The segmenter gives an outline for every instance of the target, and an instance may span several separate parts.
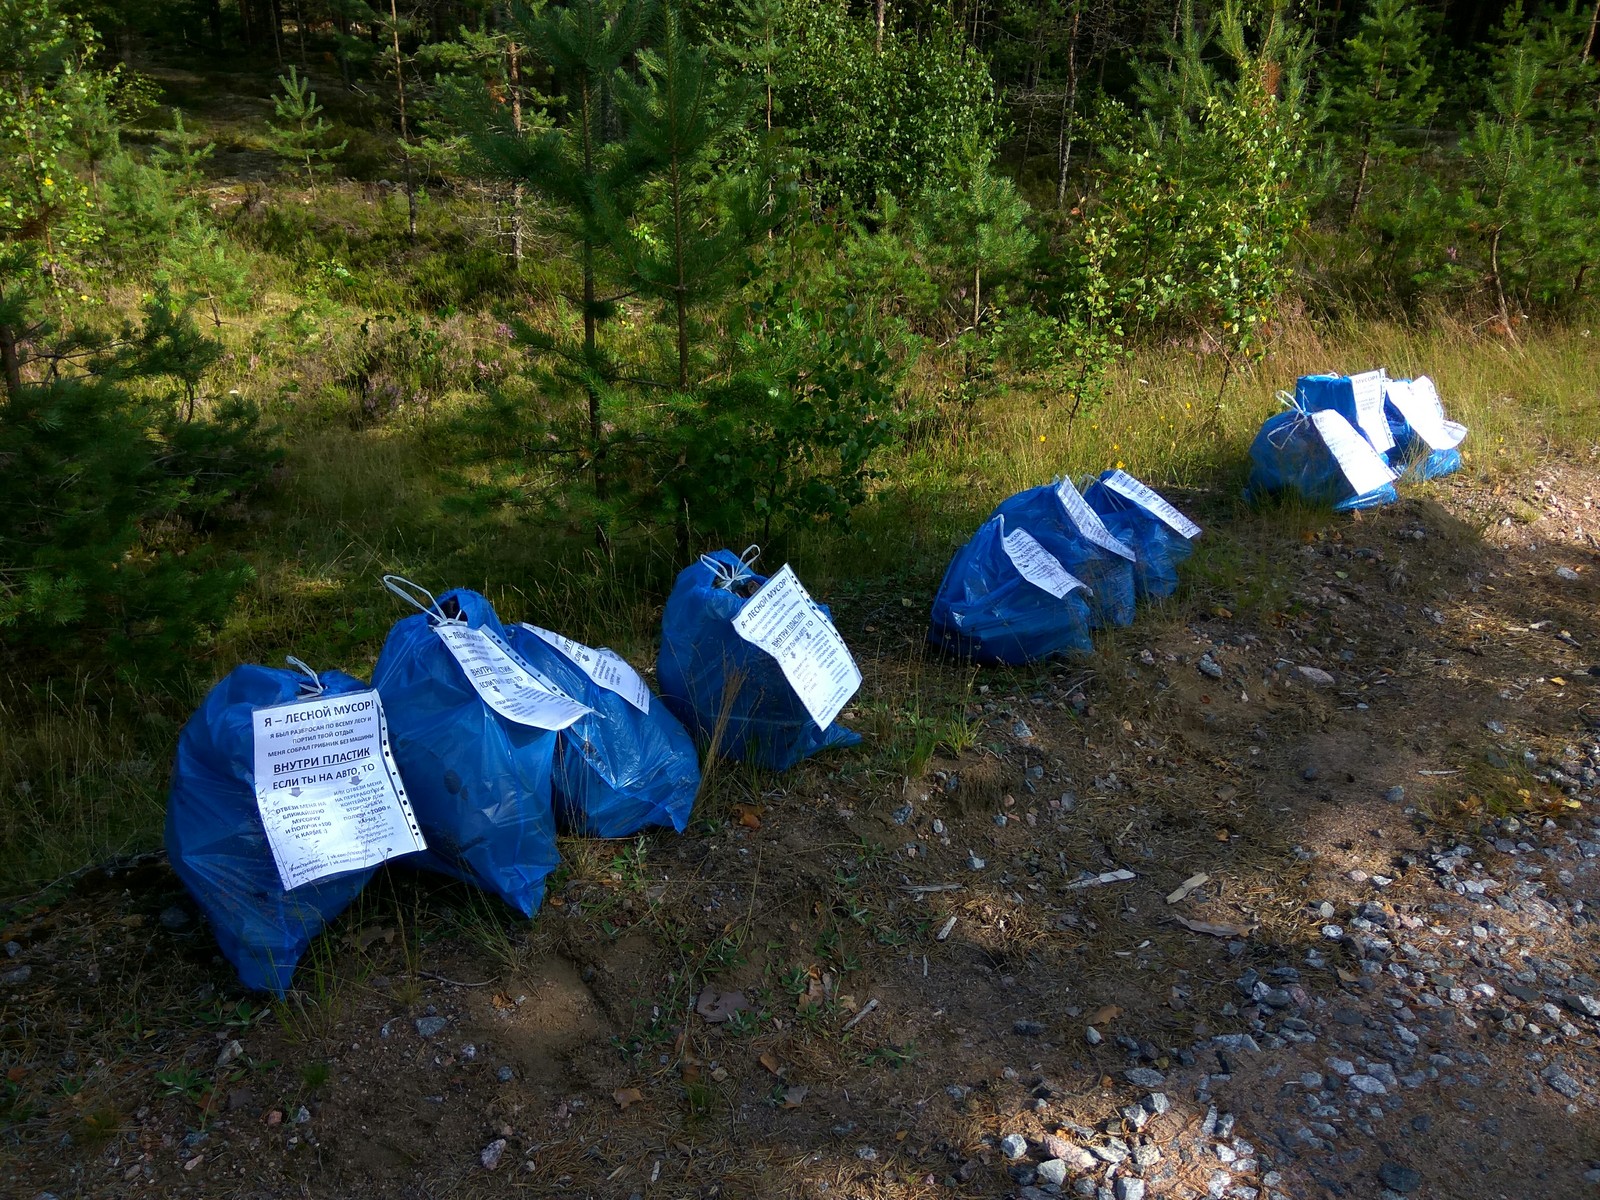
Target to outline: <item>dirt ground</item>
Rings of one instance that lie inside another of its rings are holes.
[[[726,770],[687,835],[564,844],[568,865],[536,923],[518,922],[465,889],[393,870],[311,952],[285,1002],[244,995],[160,859],[105,868],[0,917],[0,1194],[25,1197],[966,1196],[1522,1198],[1600,1195],[1595,918],[1600,899],[1600,531],[1595,462],[1566,459],[1498,490],[1456,480],[1412,490],[1399,506],[1355,516],[1254,515],[1219,497],[1175,496],[1211,521],[1183,594],[1108,638],[1092,663],[978,672],[924,650],[926,603],[896,594],[828,597],[867,677],[853,720],[868,742],[776,778]]]

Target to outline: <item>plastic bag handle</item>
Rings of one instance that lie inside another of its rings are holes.
[[[292,655],[287,655],[284,661],[291,667],[298,670],[309,678],[300,682],[301,692],[320,696],[325,690],[325,686],[316,672],[300,659]]]
[[[742,579],[750,577],[754,572],[750,569],[760,556],[761,550],[758,545],[752,544],[746,548],[739,558],[737,567],[730,567],[710,555],[700,555],[699,562],[713,573],[716,579],[715,586],[724,589],[730,588]]]
[[[383,586],[393,594],[425,614],[441,622],[450,621],[440,608],[433,594],[421,586],[399,575],[387,574],[382,577]],[[427,599],[427,604],[422,603],[417,597],[416,592]]]
[[[1268,435],[1267,441],[1276,450],[1282,450],[1290,438],[1294,437],[1309,418],[1309,413],[1301,407],[1297,397],[1285,390],[1279,390],[1275,397],[1284,409],[1296,411],[1299,418],[1285,425],[1280,430]]]

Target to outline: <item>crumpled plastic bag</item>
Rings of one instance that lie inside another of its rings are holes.
[[[1119,543],[1069,480],[1027,489],[1003,501],[990,515],[1004,517],[1008,529],[1026,529],[1068,572],[1087,585],[1092,627],[1125,627],[1134,621],[1136,591],[1133,550]]]
[[[490,705],[438,633],[438,628],[480,630],[504,647],[507,634],[489,602],[476,592],[459,588],[421,606],[424,610],[396,622],[382,649],[373,676],[388,717],[392,748],[429,849],[414,862],[484,888],[524,915],[532,915],[543,898],[546,877],[559,866],[552,792],[558,731],[509,718]],[[391,589],[418,604],[399,587],[406,581],[387,579]],[[512,671],[507,686],[513,696],[520,676]]]
[[[165,844],[171,865],[207,919],[221,949],[246,987],[282,996],[310,942],[355,899],[378,868],[364,867],[285,890],[262,820],[255,790],[254,711],[285,704],[320,693],[329,699],[369,689],[367,684],[338,670],[318,674],[246,664],[233,670],[213,687],[180,733],[165,819]]]
[[[1337,410],[1308,411],[1297,406],[1272,415],[1264,423],[1250,446],[1251,471],[1246,496],[1255,501],[1274,495],[1294,493],[1312,505],[1325,505],[1342,512],[1394,503],[1398,498],[1393,482],[1396,475],[1367,440]],[[1353,480],[1326,440],[1333,436],[1357,477]]]
[[[560,732],[555,762],[554,794],[558,824],[567,832],[609,838],[630,836],[649,826],[666,826],[681,833],[686,826],[701,782],[697,751],[689,734],[659,697],[653,696],[633,669],[609,651],[597,650],[528,625],[507,626],[508,643],[530,666],[594,711]]]
[[[662,699],[691,732],[725,758],[750,761],[780,772],[824,749],[857,745],[861,736],[833,721],[824,728],[818,725],[772,655],[741,636],[732,623],[768,578],[752,571],[744,558],[725,549],[703,556],[680,572],[665,608],[657,673]],[[814,609],[831,623],[827,607],[817,604]]]
[[[1407,478],[1426,481],[1446,476],[1460,469],[1463,459],[1458,448],[1469,432],[1465,426],[1447,419],[1435,386],[1428,376],[1420,376],[1414,380],[1386,380],[1385,412],[1395,445],[1386,460]]]
[[[1199,536],[1200,529],[1151,490],[1152,499],[1133,498],[1149,488],[1120,469],[1106,470],[1082,492],[1085,500],[1101,517],[1110,532],[1135,552],[1134,575],[1136,599],[1163,598],[1174,595],[1179,585],[1178,566],[1193,553],[1192,539]]]
[[[1023,664],[1062,655],[1086,655],[1092,652],[1090,603],[1086,586],[1072,575],[1027,530],[1017,527],[1007,532],[1006,518],[998,516],[988,519],[953,556],[933,603],[929,641],[981,663]]]

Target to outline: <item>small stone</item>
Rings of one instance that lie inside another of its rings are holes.
[[[1321,926],[1321,932],[1323,937],[1329,940],[1337,941],[1343,938],[1344,934],[1344,930],[1340,925],[1331,923]]]
[[[1422,1179],[1420,1172],[1385,1159],[1378,1169],[1379,1180],[1384,1186],[1397,1193],[1406,1194],[1413,1192],[1421,1185]]]
[[[1165,1082],[1164,1075],[1159,1071],[1149,1068],[1132,1068],[1123,1072],[1125,1079],[1136,1086],[1148,1088],[1156,1088],[1162,1086]]]
[[[969,848],[968,862],[970,870],[976,871],[983,870],[986,865],[986,861]]]
[[[1027,1139],[1019,1134],[1013,1133],[1007,1135],[1001,1139],[1000,1148],[1004,1156],[1012,1162],[1022,1158],[1027,1153]]]
[[[1569,1075],[1553,1065],[1543,1072],[1543,1077],[1548,1085],[1555,1090],[1570,1099],[1578,1099],[1582,1094],[1581,1085]]]
[[[299,1125],[308,1123],[311,1119],[311,1115],[309,1109],[302,1105],[295,1112],[293,1118],[293,1123]]]
[[[1305,665],[1298,665],[1295,670],[1301,679],[1313,686],[1322,687],[1333,686],[1336,682],[1334,677],[1329,673],[1319,668]]]
[[[1026,722],[1022,720],[1017,720],[1012,727],[1013,736],[1019,739],[1024,740],[1030,739],[1034,736],[1033,732]]]
[[[159,917],[159,922],[162,927],[170,931],[178,931],[187,927],[191,922],[191,917],[181,906],[173,905],[163,910]]]
[[[416,1019],[415,1026],[420,1037],[431,1038],[441,1033],[449,1024],[447,1018],[435,1015]]]
[[[1164,1115],[1170,1108],[1170,1100],[1163,1092],[1151,1092],[1142,1102],[1144,1109],[1154,1116]]]
[[[1013,1022],[1013,1031],[1017,1036],[1034,1037],[1042,1035],[1045,1031],[1045,1025],[1037,1021],[1025,1019],[1019,1019]]]
[[[1576,582],[1580,580],[1580,576],[1578,572],[1569,567],[1563,565],[1555,568],[1555,572],[1556,576],[1564,581],[1571,582]]]
[[[512,1067],[508,1065],[503,1065],[497,1070],[496,1077],[498,1081],[503,1084],[512,1082],[514,1078],[514,1071]]]
[[[5,944],[5,950],[7,957],[13,958],[20,954],[22,949],[21,945],[17,942],[13,940],[8,940]]]
[[[1084,1036],[1087,1043],[1092,1046],[1101,1044],[1103,1041],[1103,1037],[1098,1030],[1091,1026],[1086,1028]]]
[[[1349,1077],[1348,1081],[1351,1086],[1362,1093],[1370,1095],[1382,1095],[1387,1094],[1388,1089],[1380,1080],[1371,1075],[1363,1074],[1357,1074]]]
[[[219,1054],[215,1064],[215,1069],[220,1071],[230,1066],[244,1056],[243,1046],[236,1038],[226,1044]]]
[[[1129,1176],[1124,1176],[1117,1179],[1115,1185],[1115,1200],[1145,1200],[1147,1186],[1144,1180]]]
[[[1223,669],[1210,654],[1206,653],[1201,656],[1197,663],[1197,667],[1201,674],[1214,679],[1222,679],[1224,674]]]
[[[1580,994],[1573,994],[1566,997],[1564,1002],[1572,1011],[1591,1018],[1600,1018],[1600,1001],[1594,997]]]
[[[898,825],[905,825],[911,818],[913,814],[913,806],[907,803],[894,810],[892,815],[894,822]]]
[[[19,985],[27,982],[31,978],[32,968],[28,965],[22,965],[0,974],[0,985]]]
[[[507,1146],[507,1140],[503,1138],[497,1138],[488,1144],[480,1153],[480,1163],[486,1170],[495,1171],[501,1163]]]
[[[1396,785],[1387,789],[1385,793],[1385,799],[1391,803],[1398,803],[1403,802],[1405,793],[1403,786]]]
[[[1064,1184],[1068,1171],[1068,1165],[1063,1159],[1049,1159],[1039,1164],[1036,1173],[1038,1180],[1046,1184],[1058,1186]]]
[[[1045,1134],[1041,1141],[1044,1152],[1052,1158],[1062,1161],[1072,1170],[1083,1172],[1093,1169],[1097,1161],[1095,1155],[1088,1149],[1055,1134]]]

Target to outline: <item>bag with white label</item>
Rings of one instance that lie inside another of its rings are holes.
[[[1251,471],[1245,496],[1254,501],[1277,494],[1294,493],[1313,505],[1328,505],[1338,511],[1362,509],[1393,503],[1398,499],[1393,483],[1396,475],[1373,445],[1336,409],[1308,411],[1286,396],[1280,396],[1292,406],[1266,420],[1250,446]]]
[[[165,821],[165,846],[173,868],[207,918],[220,947],[246,987],[282,996],[311,940],[355,899],[383,860],[424,848],[389,750],[382,706],[366,683],[336,670],[317,674],[292,659],[297,671],[252,665],[238,666],[213,687],[179,736]]]
[[[592,711],[533,670],[509,647],[506,632],[486,598],[467,589],[452,590],[436,600],[421,588],[390,575],[384,582],[391,590],[422,610],[394,625],[380,653],[373,679],[388,714],[394,751],[429,849],[417,864],[483,887],[526,916],[534,913],[543,898],[546,877],[559,865],[553,804],[554,761],[560,732]]]
[[[680,572],[665,609],[657,673],[663,700],[688,729],[722,758],[749,761],[780,772],[820,750],[858,744],[861,736],[834,721],[861,683],[860,671],[833,625],[828,608],[813,601],[788,566],[770,578],[755,573],[749,566],[758,552],[752,547],[741,556],[725,549],[711,552]]]
[[[506,626],[508,644],[528,665],[594,711],[561,731],[555,756],[554,796],[558,824],[567,832],[607,838],[628,837],[647,827],[667,826],[681,833],[686,826],[700,783],[697,749],[684,727],[648,688],[637,672],[611,650],[592,648],[530,624]]]
[[[1002,502],[989,517],[1005,516],[1008,529],[1024,528],[1070,573],[1087,586],[1092,628],[1130,626],[1135,615],[1135,551],[1112,534],[1069,479],[1023,491]]]
[[[1192,541],[1200,535],[1201,529],[1153,490],[1121,469],[1106,470],[1083,490],[1083,496],[1113,534],[1135,552],[1134,576],[1137,599],[1170,597],[1178,590],[1178,565],[1192,554]]]
[[[1413,380],[1386,380],[1385,405],[1388,423],[1395,445],[1386,457],[1390,465],[1410,479],[1429,480],[1448,475],[1460,469],[1463,461],[1458,447],[1469,433],[1465,426],[1446,418],[1435,385],[1426,375]]]
[[[986,521],[951,560],[933,603],[929,641],[977,662],[1019,665],[1063,655],[1086,655],[1092,652],[1089,592],[1030,532],[997,516]]]

